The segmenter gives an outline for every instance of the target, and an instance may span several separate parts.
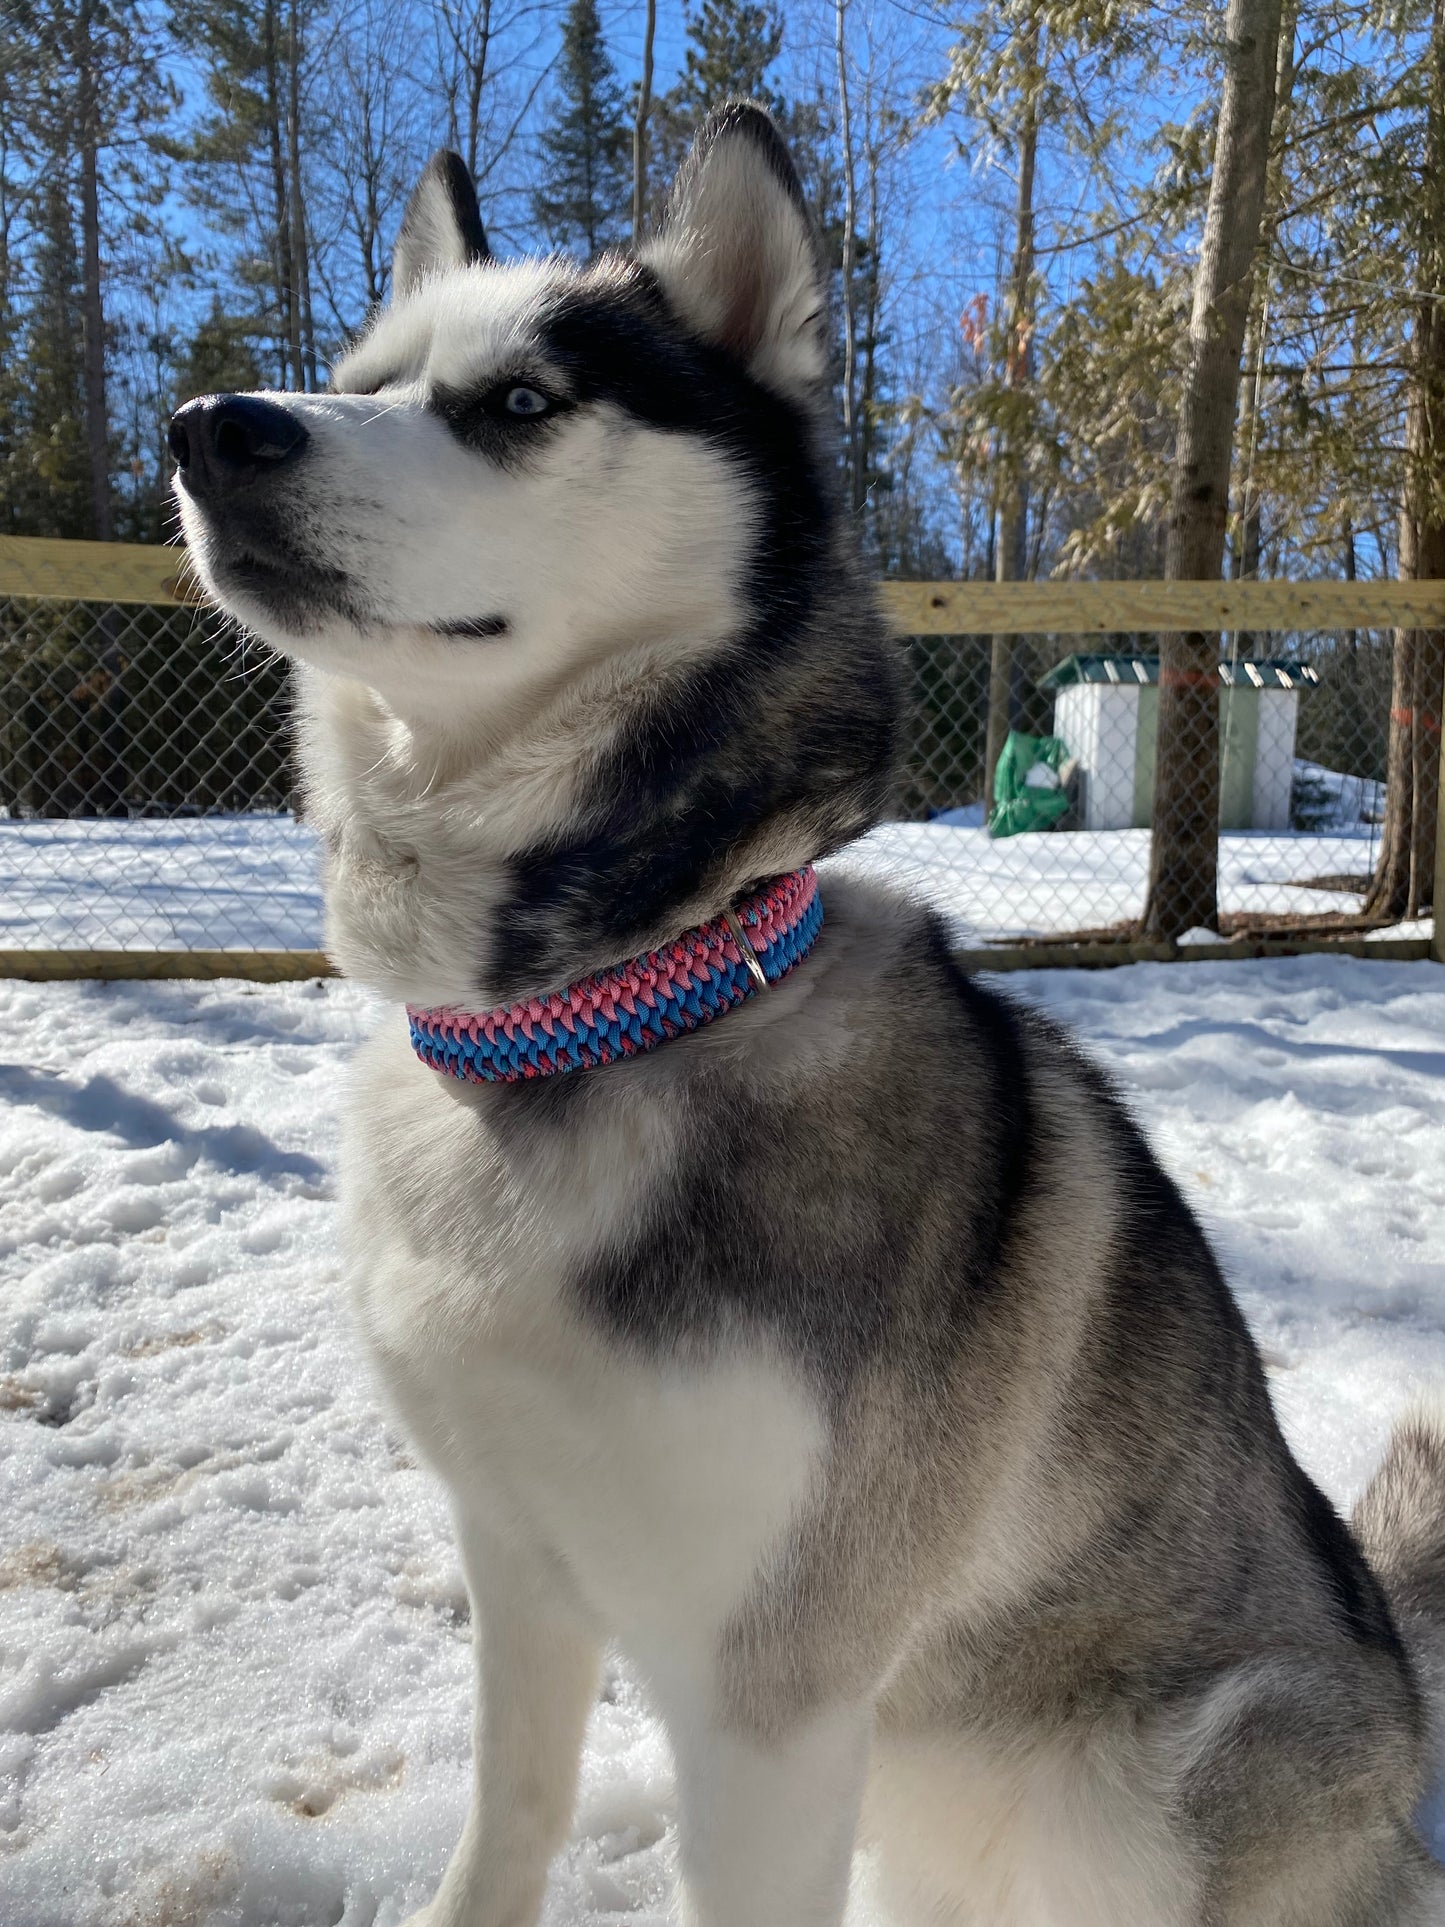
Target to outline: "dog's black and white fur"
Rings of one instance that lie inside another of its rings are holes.
[[[461,164],[442,156],[416,190],[397,254],[395,299],[319,397],[204,398],[174,424],[185,530],[216,597],[300,667],[308,806],[326,841],[330,947],[344,969],[396,1003],[355,1073],[343,1175],[356,1309],[379,1372],[451,1494],[474,1608],[479,1681],[475,1804],[425,1927],[531,1927],[567,1824],[601,1642],[618,1641],[652,1694],[677,1756],[684,1917],[696,1927],[837,1927],[861,1817],[900,1921],[996,1927],[1417,1927],[1442,1917],[1439,1886],[1411,1825],[1430,1751],[1423,1687],[1445,1608],[1445,1444],[1423,1423],[1403,1430],[1357,1521],[1367,1556],[1287,1452],[1256,1352],[1198,1225],[1100,1076],[1049,1025],[967,980],[927,912],[824,871],[825,930],[807,963],[716,1025],[630,1062],[519,1086],[469,1087],[426,1070],[410,1052],[401,1001],[486,1007],[559,986],[715,916],[752,886],[840,846],[880,814],[899,744],[900,665],[833,505],[822,285],[793,169],[765,114],[733,105],[710,120],[640,261],[493,263]]]

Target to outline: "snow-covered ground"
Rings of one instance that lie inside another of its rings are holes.
[[[1107,926],[1142,915],[1146,896],[1150,831],[1028,833],[994,840],[981,828],[933,822],[885,824],[851,847],[848,859],[927,895],[951,916],[959,943],[976,944],[1017,936],[1042,936]],[[1363,895],[1302,887],[1305,878],[1370,874],[1378,850],[1367,829],[1323,834],[1227,833],[1219,840],[1219,906],[1221,911],[1350,915],[1361,907]],[[1429,936],[1427,921],[1372,934]]]
[[[351,1042],[379,1014],[355,988],[333,981],[262,988],[243,984],[0,985],[0,1902],[4,1927],[388,1927],[429,1894],[461,1822],[468,1772],[466,1606],[440,1495],[385,1416],[350,1333],[338,1283],[331,1178],[338,1077]],[[1169,1166],[1211,1226],[1269,1361],[1274,1393],[1293,1444],[1339,1503],[1352,1500],[1406,1401],[1445,1387],[1445,971],[1330,957],[1261,964],[1164,966],[1015,977],[1010,986],[1065,1018],[1121,1080]],[[662,1922],[668,1888],[670,1766],[626,1676],[612,1673],[591,1727],[573,1843],[552,1876],[548,1927]]]
[[[168,819],[36,821],[0,820],[0,948],[317,948],[323,936],[314,836],[288,817],[255,815]],[[994,841],[973,821],[887,824],[856,845],[859,861],[925,891],[952,915],[960,943],[1099,927],[1142,913],[1149,857],[1148,831],[1030,834]],[[1301,888],[1303,878],[1368,874],[1374,867],[1377,833],[1359,824],[1321,834],[1230,833],[1221,839],[1221,908],[1226,911],[1351,912],[1360,906],[1358,895]]]
[[[289,815],[254,814],[132,819],[0,819],[0,948],[317,948],[321,940],[322,908],[315,837]]]

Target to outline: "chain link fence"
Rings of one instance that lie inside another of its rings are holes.
[[[53,578],[45,595],[0,595],[0,951],[21,952],[316,951],[322,939],[315,840],[293,813],[287,670],[218,615],[181,603],[58,599]],[[991,638],[933,632],[911,639],[914,691],[911,746],[897,817],[856,846],[850,860],[911,884],[946,909],[965,948],[1125,942],[1138,935],[1148,887],[1162,684],[1156,638],[1140,633],[1014,637],[1002,668]],[[1228,637],[1199,705],[1212,704],[1219,826],[1193,845],[1217,870],[1218,929],[1227,937],[1359,937],[1363,898],[1380,853],[1390,721],[1392,632],[1372,629]],[[990,708],[1012,728],[990,796],[987,781]],[[966,598],[969,585],[921,585],[926,588]]]
[[[1161,667],[1156,637],[1137,636],[1017,638],[1011,654],[1006,720],[1012,731],[992,793],[986,775],[992,647],[990,637],[928,636],[913,639],[914,722],[900,822],[872,841],[953,914],[963,943],[1118,942],[1137,939],[1148,893],[1159,741]],[[1219,767],[1218,830],[1200,861],[1214,866],[1218,929],[1225,937],[1261,939],[1361,934],[1363,903],[1378,861],[1384,821],[1393,638],[1390,631],[1349,631],[1226,640],[1209,675],[1215,742],[1184,742],[1184,754]]]
[[[312,843],[293,817],[287,670],[258,647],[244,645],[224,618],[185,606],[105,604],[0,596],[0,950],[313,949],[320,943],[320,900]]]

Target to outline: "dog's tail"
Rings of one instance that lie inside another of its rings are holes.
[[[1437,1720],[1445,1713],[1445,1415],[1418,1413],[1405,1419],[1395,1431],[1383,1462],[1355,1508],[1352,1523],[1368,1559],[1383,1586],[1402,1635],[1420,1669]]]

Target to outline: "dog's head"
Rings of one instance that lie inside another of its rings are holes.
[[[185,532],[209,587],[251,630],[304,665],[301,750],[312,814],[331,849],[328,894],[332,948],[352,973],[435,1001],[552,984],[710,916],[750,883],[833,849],[876,819],[890,786],[897,738],[899,667],[838,515],[824,284],[797,177],[769,118],[739,103],[712,116],[680,173],[661,230],[636,261],[613,256],[586,270],[556,261],[494,262],[468,175],[453,155],[433,161],[411,201],[397,248],[394,301],[338,366],[327,394],[206,396],[179,411],[172,430]]]
[[[207,395],[181,408],[170,429],[185,533],[209,587],[248,627],[291,656],[366,682],[404,708],[436,702],[449,714],[503,697],[509,685],[553,686],[576,665],[659,634],[706,651],[768,603],[825,529],[828,493],[816,430],[827,405],[825,301],[811,229],[790,159],[765,113],[739,104],[712,117],[678,179],[662,231],[637,262],[612,257],[585,271],[555,260],[499,264],[490,255],[472,184],[457,156],[437,156],[410,201],[396,253],[393,302],[338,365],[326,394]]]

